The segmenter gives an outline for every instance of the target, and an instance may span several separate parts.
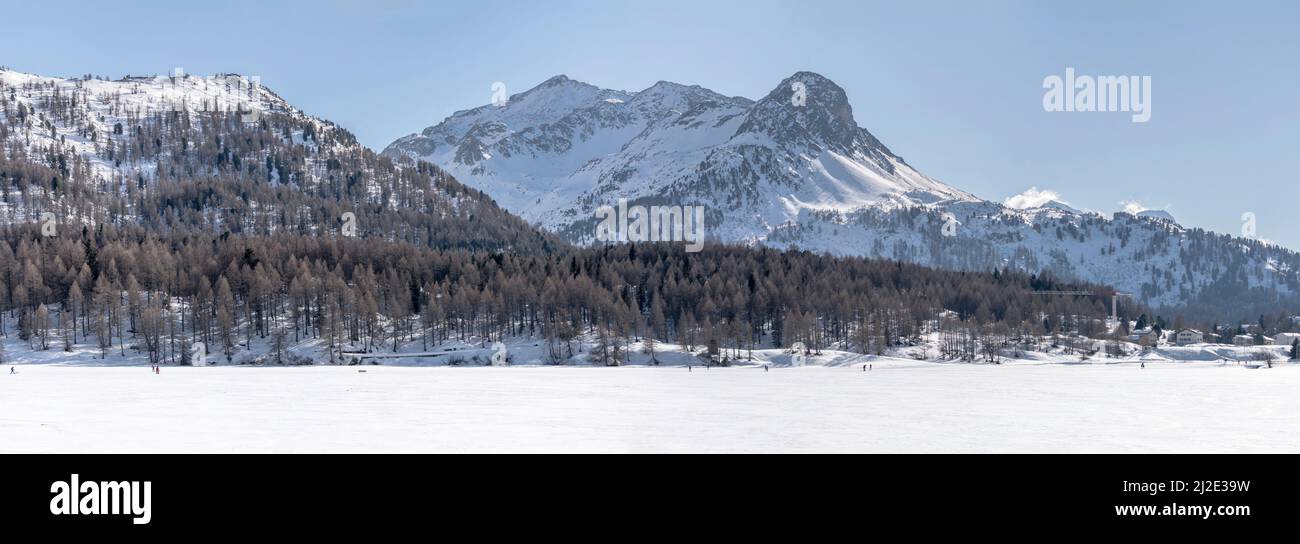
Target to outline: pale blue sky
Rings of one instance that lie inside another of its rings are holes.
[[[310,2],[78,2],[1,0],[0,65],[48,75],[164,74],[178,65],[194,75],[229,71],[260,75],[263,82],[309,113],[337,121],[375,150],[461,110],[490,102],[492,82],[501,81],[515,94],[559,73],[604,87],[639,90],[661,80],[701,85],[726,94],[760,98],[785,77],[799,70],[817,71],[845,87],[859,122],[917,168],[945,182],[996,201],[1034,186],[1055,191],[1076,207],[1111,212],[1130,199],[1168,210],[1185,224],[1238,235],[1243,212],[1256,213],[1259,236],[1300,249],[1300,2],[1097,1],[746,1],[486,1],[444,2],[333,0]],[[1152,119],[1133,125],[1124,113],[1050,113],[1042,111],[1042,80],[1069,67],[1090,75],[1132,74],[1152,76]]]

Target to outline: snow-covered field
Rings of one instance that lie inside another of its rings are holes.
[[[1213,362],[1171,362],[1071,364],[1022,362],[1000,365],[945,364],[878,358],[869,373],[855,366],[693,368],[675,367],[435,367],[357,366],[164,368],[157,376],[144,366],[19,365],[16,374],[0,373],[0,452],[1141,452],[1300,452],[1300,364],[1282,363],[1271,369]]]

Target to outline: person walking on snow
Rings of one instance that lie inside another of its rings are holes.
[[[11,375],[16,374],[15,367],[11,366],[11,371],[10,373]]]

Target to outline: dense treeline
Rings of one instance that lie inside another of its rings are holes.
[[[231,360],[255,341],[269,341],[277,360],[287,343],[319,338],[334,361],[344,352],[390,350],[417,340],[427,346],[450,339],[485,341],[528,334],[548,339],[555,360],[572,355],[576,338],[588,334],[613,364],[634,338],[676,342],[723,356],[758,347],[802,342],[812,350],[835,346],[868,352],[919,339],[920,334],[954,324],[974,330],[993,326],[1004,332],[1049,333],[1077,330],[1105,315],[1106,307],[1095,297],[1036,297],[1030,292],[1078,287],[1028,275],[939,271],[896,262],[719,246],[692,255],[673,245],[629,245],[567,250],[545,255],[434,249],[398,242],[289,234],[271,236],[158,235],[141,226],[86,228],[69,236],[43,237],[35,225],[0,228],[0,315],[17,322],[18,333],[37,350],[91,342],[105,354],[134,346],[158,362],[187,363],[189,342],[198,341]]]

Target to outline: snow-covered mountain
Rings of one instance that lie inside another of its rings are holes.
[[[0,224],[29,224],[52,212],[61,226],[138,225],[170,232],[192,228],[211,233],[270,235],[282,233],[339,235],[346,220],[358,236],[374,236],[429,246],[532,251],[557,242],[504,211],[479,191],[468,189],[432,165],[399,166],[361,145],[350,132],[332,122],[303,113],[257,80],[236,74],[127,77],[114,79],[87,76],[70,78],[41,76],[0,68]]]
[[[903,206],[949,201],[975,201],[974,197],[919,173],[855,123],[844,90],[817,74],[797,73],[760,101],[721,95],[700,87],[661,82],[637,93],[607,90],[558,76],[511,98],[502,106],[490,105],[458,113],[438,125],[394,142],[385,154],[430,160],[492,195],[507,208],[579,242],[591,240],[593,229],[584,229],[595,208],[619,198],[705,204],[714,213],[710,222],[716,236],[729,240],[762,241],[776,228],[808,212],[852,209],[885,203]],[[795,88],[804,89],[803,105],[795,105]]]
[[[287,115],[312,124],[321,133],[335,129],[333,124],[305,115],[256,80],[237,74],[221,74],[209,77],[180,74],[176,76],[128,76],[115,80],[88,77],[74,78],[51,77],[0,69],[0,87],[8,95],[7,108],[0,114],[28,151],[51,150],[86,160],[87,175],[107,180],[125,174],[149,175],[156,162],[143,160],[144,153],[135,153],[128,145],[126,157],[115,153],[115,145],[130,141],[142,133],[136,130],[149,116],[166,115],[187,120],[206,115],[232,113],[252,122],[264,114]]]
[[[1152,306],[1184,309],[1236,318],[1298,302],[1300,254],[1273,245],[1185,228],[1167,218],[1121,214],[1105,217],[1057,202],[1029,209],[1015,209],[979,198],[923,174],[857,124],[843,88],[816,73],[797,72],[759,100],[724,96],[701,87],[661,82],[639,92],[609,91],[559,75],[503,103],[457,112],[439,124],[393,142],[383,154],[430,161],[489,194],[509,210],[578,244],[595,241],[596,208],[626,199],[632,204],[704,205],[708,236],[716,240],[899,259],[936,266],[975,270],[1014,267],[1109,284],[1137,295]]]

